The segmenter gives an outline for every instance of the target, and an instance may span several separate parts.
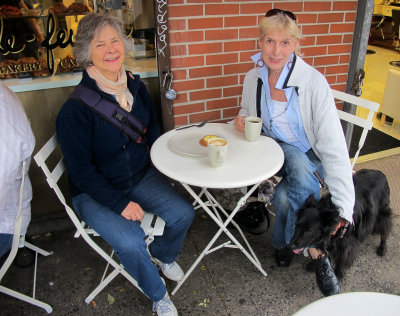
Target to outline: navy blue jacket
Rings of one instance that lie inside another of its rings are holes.
[[[140,77],[127,72],[128,82],[128,87],[134,98],[133,107],[131,113],[137,117],[147,128],[146,136],[148,142],[147,146],[133,142],[124,133],[79,101],[69,98],[62,107],[56,121],[57,136],[60,141],[65,163],[68,171],[70,193],[73,198],[82,193],[86,193],[99,203],[110,208],[120,215],[131,200],[123,194],[123,190],[131,188],[141,180],[151,164],[149,148],[160,135],[160,130],[154,109],[153,103],[143,82],[140,81]],[[116,102],[114,97],[99,90],[95,81],[84,70],[81,84],[91,88],[110,100]]]

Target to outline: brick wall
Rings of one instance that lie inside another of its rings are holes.
[[[177,98],[174,102],[174,125],[182,125],[207,119],[213,121],[227,121],[232,119],[238,114],[244,76],[255,64],[249,59],[258,49],[258,23],[268,9],[275,8],[290,10],[296,14],[303,38],[300,43],[300,52],[307,63],[312,65],[325,75],[331,86],[339,90],[345,91],[350,59],[357,6],[357,1],[336,1],[332,0],[312,1],[259,1],[211,0],[169,0],[168,5],[171,57],[171,66],[174,76],[173,88],[177,91]]]

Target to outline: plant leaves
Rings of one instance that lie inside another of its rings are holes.
[[[109,305],[112,305],[115,301],[114,297],[109,294],[108,295],[108,301]]]

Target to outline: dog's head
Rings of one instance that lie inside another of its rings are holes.
[[[304,204],[302,208],[298,211],[296,224],[295,233],[289,245],[292,250],[308,247],[314,244],[320,244],[322,249],[325,249],[327,244],[329,241],[332,233],[340,221],[339,211],[332,201],[330,195],[323,197],[319,200],[316,200],[313,195],[310,195]]]

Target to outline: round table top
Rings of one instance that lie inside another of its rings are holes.
[[[195,186],[211,188],[235,188],[247,186],[264,181],[277,173],[283,164],[284,156],[282,149],[273,139],[262,135],[257,142],[250,142],[245,139],[244,133],[237,131],[233,125],[224,123],[208,123],[201,128],[193,127],[181,130],[172,130],[160,136],[151,148],[151,158],[154,165],[158,170],[167,176],[182,183]],[[227,159],[222,167],[216,168],[212,167],[208,158],[206,148],[197,147],[200,139],[206,135],[216,135],[225,138],[228,143]],[[182,142],[177,145],[177,139]],[[181,148],[187,142],[187,147]],[[189,150],[184,154],[185,148]]]
[[[292,316],[339,316],[392,316],[400,314],[400,296],[390,294],[371,292],[349,292],[322,298],[304,307]]]

